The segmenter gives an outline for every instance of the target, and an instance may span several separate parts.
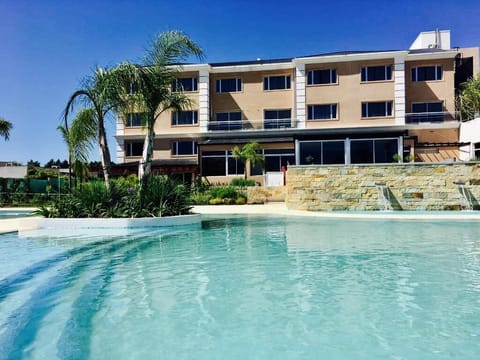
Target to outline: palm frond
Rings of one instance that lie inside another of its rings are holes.
[[[8,139],[9,141],[10,131],[13,127],[13,126],[10,122],[5,119],[1,117],[0,118],[0,136],[4,138],[7,142]]]

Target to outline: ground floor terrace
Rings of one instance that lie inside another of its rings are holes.
[[[156,139],[154,147],[154,159],[152,163],[153,172],[171,175],[188,182],[200,175],[212,183],[228,183],[234,178],[246,176],[263,185],[283,185],[283,174],[291,165],[339,165],[362,164],[383,164],[405,162],[454,162],[460,159],[460,146],[466,145],[458,141],[458,129],[454,126],[449,128],[421,129],[373,129],[369,128],[350,130],[324,131],[320,133],[308,132],[293,134],[287,131],[263,134],[226,132],[221,136],[177,138],[163,137]],[[259,142],[265,161],[264,167],[251,166],[234,157],[232,150],[236,145],[240,147],[249,142]],[[126,149],[125,162],[114,167],[114,173],[118,176],[136,172],[141,153],[141,146],[135,151],[130,140],[123,143]]]

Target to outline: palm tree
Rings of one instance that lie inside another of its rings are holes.
[[[11,123],[2,117],[0,117],[0,136],[4,138],[7,142],[8,139],[9,141],[10,131],[12,128],[13,127]]]
[[[457,101],[458,107],[464,120],[470,120],[474,118],[480,113],[480,73],[475,77],[473,77],[463,84],[462,85],[462,89],[457,97]]]
[[[97,132],[94,111],[91,109],[82,109],[77,114],[71,124],[70,128],[63,126],[58,126],[57,128],[61,133],[64,140],[68,147],[69,159],[69,165],[73,170],[76,177],[83,178],[85,165],[88,161],[88,153],[93,149],[94,141]],[[69,185],[71,189],[71,173],[69,173]]]
[[[112,76],[112,70],[108,69],[97,68],[92,75],[84,79],[81,89],[75,91],[70,97],[64,111],[64,128],[68,133],[68,117],[78,102],[82,103],[84,107],[90,109],[94,121],[96,132],[96,138],[100,151],[100,156],[105,183],[108,189],[111,175],[111,159],[107,139],[105,125],[105,121],[108,115],[117,109],[124,100],[124,90],[120,87],[116,77]]]
[[[171,92],[171,85],[181,68],[178,64],[187,60],[191,54],[201,59],[203,50],[181,31],[168,31],[158,35],[147,52],[146,58],[143,65],[124,63],[117,67],[117,76],[123,79],[124,87],[132,86],[136,91],[126,97],[130,100],[124,104],[123,113],[133,110],[143,112],[146,131],[142,155],[138,171],[139,180],[143,185],[151,171],[151,163],[153,155],[153,145],[155,137],[155,124],[161,114],[169,110],[180,111],[191,106],[191,100],[181,92]]]
[[[265,162],[265,157],[261,153],[261,149],[260,145],[256,142],[251,142],[246,144],[241,148],[237,146],[232,148],[232,154],[235,159],[240,160],[245,164],[244,178],[247,179],[247,168],[249,164],[253,167],[257,165],[261,165],[263,169]]]

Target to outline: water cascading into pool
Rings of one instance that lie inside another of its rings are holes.
[[[378,199],[379,205],[381,210],[386,211],[388,211],[393,210],[392,203],[391,195],[388,187],[385,182],[378,182],[374,184],[377,186],[378,194]]]
[[[465,205],[467,210],[473,210],[474,208],[474,199],[472,194],[465,184],[465,182],[459,181],[458,181],[454,183],[465,201]]]

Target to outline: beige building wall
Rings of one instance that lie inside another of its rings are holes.
[[[293,119],[295,117],[294,100],[294,71],[292,66],[292,69],[273,71],[258,71],[230,73],[210,73],[210,88],[211,110],[210,117],[211,121],[215,121],[217,112],[238,111],[242,111],[242,119],[250,124],[246,127],[259,128],[263,127],[264,110],[277,109],[291,109]],[[281,76],[284,75],[291,75],[291,89],[266,91],[263,88],[264,77],[269,76]],[[242,91],[238,92],[224,93],[216,93],[216,80],[221,79],[230,79],[239,77],[242,81]]]
[[[407,61],[405,74],[406,78],[406,113],[412,113],[412,104],[416,102],[428,102],[443,101],[444,107],[444,111],[452,112],[452,115],[455,111],[454,68],[454,59],[438,59],[434,60],[414,61]],[[428,81],[412,81],[411,74],[411,69],[415,67],[428,66],[435,66],[440,64],[443,68],[443,76],[442,80]]]
[[[390,125],[395,125],[394,92],[394,82],[393,73],[394,58],[381,60],[362,61],[316,64],[311,64],[306,66],[306,76],[309,70],[336,69],[337,75],[337,84],[313,85],[306,85],[307,124],[306,128],[327,128],[348,127]],[[378,101],[392,101],[392,116],[379,118],[362,118],[362,102],[375,102]],[[392,65],[392,79],[383,81],[361,82],[361,68],[368,66],[380,66],[383,65]],[[337,120],[308,120],[308,105],[315,105],[318,104],[337,104]]]

